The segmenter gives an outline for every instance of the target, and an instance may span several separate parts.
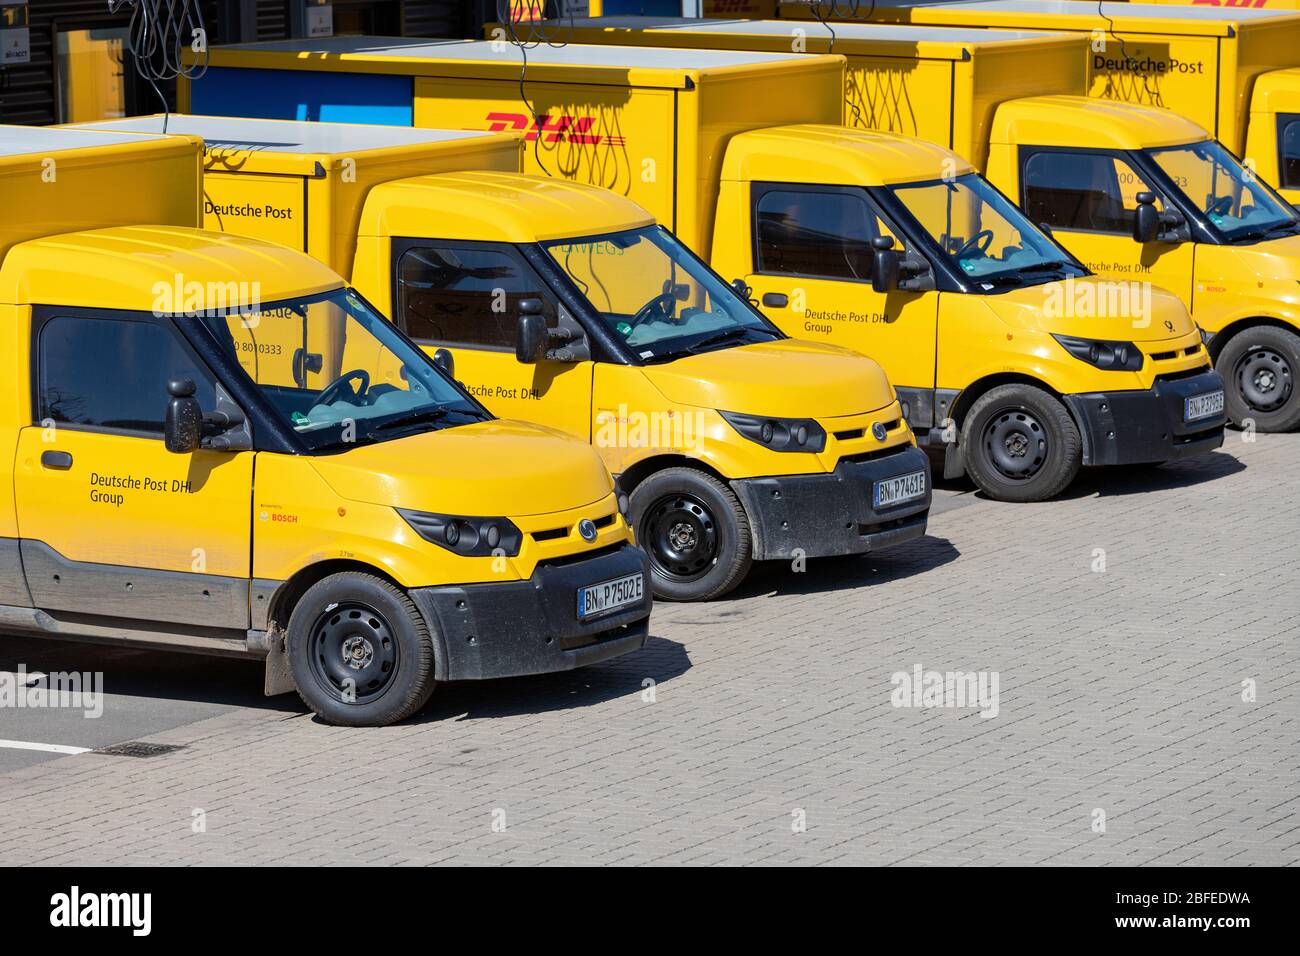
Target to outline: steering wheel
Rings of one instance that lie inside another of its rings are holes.
[[[1234,200],[1232,195],[1216,197],[1209,205],[1206,210],[1206,215],[1229,215]]]
[[[314,404],[319,405],[329,405],[341,397],[345,387],[349,391],[351,399],[361,398],[370,386],[370,374],[364,369],[353,369],[341,375],[322,390],[316,398]],[[360,388],[354,388],[347,383],[354,379],[360,380]]]
[[[991,229],[985,229],[978,232],[963,243],[955,253],[955,259],[961,259],[976,253],[983,255],[991,245],[994,235]]]
[[[657,316],[670,317],[677,301],[674,295],[670,293],[661,293],[653,298],[640,308],[630,320],[629,326],[633,329]]]

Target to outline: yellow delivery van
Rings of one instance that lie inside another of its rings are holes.
[[[203,148],[196,137],[5,127],[0,131],[0,321],[7,342],[0,419],[0,620],[6,629],[48,637],[265,659],[267,693],[294,690],[327,722],[385,725],[418,711],[439,682],[569,669],[641,648],[651,607],[646,554],[634,546],[607,469],[587,445],[535,426],[497,420],[328,267],[303,253],[257,240],[200,229]]]
[[[1300,202],[1300,69],[1300,27],[1300,16],[1295,11],[1254,7],[1096,2],[1089,0],[957,0],[950,2],[879,0],[854,7],[822,5],[822,16],[831,21],[850,15],[885,22],[950,27],[1066,31],[1086,38],[1087,93],[1091,96],[1168,108],[1198,123],[1249,163],[1263,180],[1277,185],[1290,202]],[[814,15],[809,4],[785,3],[780,7],[782,18],[807,19]]]
[[[232,201],[256,208],[276,195],[268,178],[306,200],[294,210],[315,254],[347,275],[366,298],[453,370],[468,390],[497,412],[543,424],[593,443],[628,495],[632,523],[650,558],[655,592],[674,599],[716,598],[739,583],[753,561],[873,552],[923,535],[931,499],[928,458],[916,448],[897,399],[878,363],[839,347],[790,340],[637,205],[603,189],[519,174],[520,137],[505,134],[173,115],[168,128],[204,138],[208,145],[206,225],[254,236],[276,228],[267,217],[230,218]],[[160,128],[160,119],[144,118],[104,124],[113,129]]]
[[[1067,48],[1087,42],[1079,36],[848,22],[836,25],[835,48],[848,59],[845,123],[914,134],[954,149],[975,165],[1099,275],[1154,282],[1179,295],[1204,333],[1209,353],[1228,384],[1227,409],[1231,421],[1271,432],[1300,425],[1300,394],[1291,383],[1300,369],[1300,341],[1294,281],[1295,218],[1288,205],[1203,130],[1170,111],[1075,96],[1085,88],[1083,61]],[[820,25],[789,21],[708,21],[662,18],[607,18],[583,21],[549,21],[541,25],[556,41],[603,42],[775,51],[794,42],[813,51],[830,47]],[[1138,242],[1131,237],[1138,194],[1151,190],[1156,208],[1193,225]],[[1112,191],[1116,214],[1104,223],[1079,211],[1096,205],[1097,196],[1080,206],[1042,199],[1047,188],[1057,196]],[[1153,155],[1171,168],[1134,170]],[[1257,79],[1256,88],[1269,86],[1279,73]],[[1145,152],[1172,145],[1182,151]]]
[[[946,474],[968,472],[987,494],[1008,501],[1050,498],[1070,483],[1080,466],[1166,461],[1215,449],[1223,441],[1223,389],[1185,308],[1172,295],[1098,281],[985,182],[965,159],[921,140],[839,127],[843,75],[816,56],[570,46],[530,51],[527,85],[541,133],[525,152],[528,169],[594,182],[637,197],[664,221],[676,221],[682,238],[752,299],[769,319],[791,334],[869,354],[885,366],[919,441],[943,450]],[[265,69],[301,93],[276,107],[292,112],[318,110],[323,81],[336,85],[330,97],[357,105],[380,92],[370,80],[406,70],[414,123],[491,128],[494,116],[517,110],[518,69],[488,43],[384,46],[374,38],[337,38],[331,46],[352,52],[311,55],[305,42],[214,49],[210,72],[191,86],[194,103],[238,112],[248,106],[238,91],[266,84]],[[1074,307],[1075,295],[1104,300],[1105,317],[1090,322]],[[586,133],[572,139],[545,133],[561,111]],[[601,302],[611,287],[577,274],[576,283]],[[750,81],[739,65],[744,55],[758,58]],[[647,178],[626,175],[631,161]],[[297,68],[305,78],[282,80]]]

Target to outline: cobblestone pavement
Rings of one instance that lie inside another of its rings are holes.
[[[145,738],[185,748],[150,760],[88,754],[43,758],[0,774],[0,863],[113,864],[440,863],[1294,864],[1300,862],[1300,692],[1297,674],[1300,577],[1300,436],[1262,436],[1252,444],[1231,432],[1225,450],[1185,465],[1084,475],[1064,500],[1029,507],[989,503],[958,484],[944,493],[927,539],[866,559],[763,568],[733,598],[710,605],[659,605],[645,652],[572,674],[443,687],[417,721],[383,730],[342,730],[319,725],[289,698],[260,699],[260,671],[252,665],[75,646],[81,668],[103,668],[112,698],[100,723],[109,728],[119,711],[152,713],[165,728]],[[894,673],[923,670],[988,672],[998,680],[997,709],[896,707]],[[75,658],[30,641],[20,647],[29,668]]]

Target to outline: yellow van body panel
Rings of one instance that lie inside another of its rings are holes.
[[[421,237],[516,243],[543,242],[570,237],[601,234],[649,226],[655,219],[638,205],[602,189],[562,180],[507,172],[467,171],[402,179],[374,187],[360,222],[360,235],[368,237]]]
[[[967,161],[955,158],[950,151],[920,139],[831,125],[792,125],[740,132],[730,140],[721,176],[724,181],[751,182],[839,183],[867,186],[877,186],[917,181],[919,170],[934,170],[937,178],[942,175],[956,176],[971,172],[973,168]]]
[[[201,176],[203,145],[197,138],[114,134],[53,128],[0,126],[0,250],[0,261],[16,243],[54,234],[136,224],[196,227],[202,224]],[[12,153],[5,148],[10,142],[22,145]]]
[[[1096,149],[1132,150],[1178,145],[1205,140],[1208,136],[1205,129],[1174,111],[1120,102],[1107,102],[1080,96],[1058,95],[1022,98],[1006,102],[998,108],[991,132],[991,143],[1008,146],[1057,144]]]
[[[528,52],[527,106],[520,99],[518,54],[505,55],[500,44],[477,41],[428,41],[342,37],[324,43],[304,39],[211,48],[212,67],[364,73],[411,76],[413,87],[414,126],[512,132],[525,135],[524,171],[603,186],[640,204],[694,249],[709,248],[718,177],[727,138],[735,131],[793,122],[840,123],[844,74],[843,57],[700,51],[642,54],[620,47],[592,47],[578,57],[543,45]]]
[[[531,425],[495,420],[357,448],[336,456],[300,457],[260,453],[254,502],[255,578],[286,580],[300,569],[328,560],[359,561],[385,570],[405,587],[528,579],[540,562],[631,541],[631,533],[618,511],[607,471],[585,445]],[[462,557],[426,541],[394,510],[398,507],[460,515],[509,518],[523,533],[523,544],[517,557]],[[581,518],[600,519],[613,515],[615,520],[602,526],[595,541],[584,541],[575,529]],[[416,463],[474,462],[475,468],[412,467]],[[562,534],[539,542],[532,533],[563,528]]]
[[[934,26],[1063,31],[1086,37],[1085,57],[1088,73],[1087,95],[1168,108],[1200,124],[1237,154],[1265,169],[1267,156],[1277,151],[1276,127],[1248,128],[1257,84],[1272,73],[1294,67],[1300,43],[1300,17],[1295,10],[1267,7],[1106,3],[1103,9],[1089,0],[1032,0],[910,5],[896,0],[879,0],[852,13],[844,9],[827,15],[828,20],[869,16],[874,21]],[[780,17],[805,21],[813,16],[806,3],[782,3]],[[1300,201],[1299,189],[1284,192],[1290,202]]]
[[[0,302],[15,304],[53,304],[164,313],[192,312],[241,307],[340,288],[343,281],[329,267],[272,243],[200,230],[176,227],[124,226],[33,239],[11,249],[0,266]]]
[[[899,133],[942,144],[979,165],[984,164],[990,123],[997,105],[1009,98],[1046,92],[1085,93],[1085,38],[1044,32],[925,28],[896,24],[842,23],[832,32],[818,24],[776,20],[716,20],[650,16],[567,18],[515,25],[523,39],[596,44],[843,55],[847,62],[843,120],[846,125]],[[484,34],[491,37],[501,26],[488,23]]]

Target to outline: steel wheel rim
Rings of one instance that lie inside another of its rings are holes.
[[[398,643],[385,617],[372,606],[359,602],[345,602],[332,605],[320,614],[313,623],[309,638],[309,660],[313,676],[323,689],[346,703],[363,704],[377,700],[390,687],[396,674],[399,658]]]
[[[996,470],[1006,479],[1021,482],[1031,480],[1041,471],[1047,459],[1050,448],[1046,431],[1035,415],[1024,409],[1006,409],[994,414],[985,429],[983,442],[986,454]]]
[[[707,574],[716,563],[718,552],[718,525],[709,508],[696,495],[674,494],[662,497],[651,505],[641,523],[640,541],[649,553],[653,567],[666,576],[686,581],[695,580]]]
[[[1285,357],[1271,349],[1259,347],[1252,349],[1238,361],[1235,371],[1235,377],[1239,393],[1247,405],[1255,411],[1272,412],[1286,404],[1291,397],[1294,385],[1292,370]]]

